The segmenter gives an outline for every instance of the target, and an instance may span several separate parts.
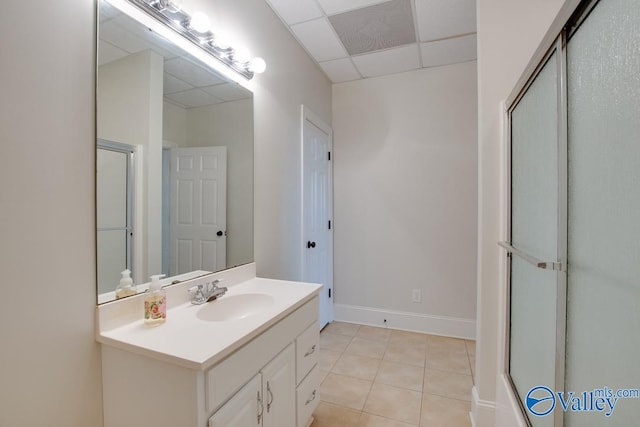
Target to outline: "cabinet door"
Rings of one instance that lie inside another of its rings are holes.
[[[262,369],[263,381],[264,403],[264,427],[295,427],[296,414],[295,409],[295,354],[294,345],[291,344],[266,366]]]
[[[262,401],[263,397],[261,383],[262,383],[261,374],[257,374],[250,382],[241,389],[209,419],[208,427],[256,427],[261,425],[263,413],[263,408]]]

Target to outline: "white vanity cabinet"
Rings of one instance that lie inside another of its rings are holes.
[[[212,416],[209,421],[208,427],[282,427],[296,425],[295,384],[295,359],[294,344],[290,345],[266,366]]]
[[[131,427],[149,424],[160,427],[307,427],[319,399],[318,351],[319,347],[318,300],[317,294],[278,317],[245,340],[240,340],[241,345],[227,348],[201,362],[153,352],[131,345],[122,345],[112,338],[116,333],[109,335],[109,340],[102,339],[104,427]],[[203,340],[211,339],[205,332],[199,337],[199,331],[183,330],[175,315],[162,326],[169,336],[174,328],[177,335],[188,334]],[[161,329],[157,329],[157,334],[163,333]]]

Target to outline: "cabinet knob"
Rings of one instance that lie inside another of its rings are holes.
[[[309,356],[314,353],[316,349],[316,345],[314,344],[311,348],[311,349],[306,352],[304,356],[305,358]]]
[[[257,416],[257,424],[260,425],[261,423],[262,418],[264,410],[262,399],[260,391],[258,391],[257,394],[258,413]]]
[[[309,404],[315,400],[316,396],[316,390],[314,390],[312,394],[306,402],[305,401],[305,406],[309,405]]]
[[[272,404],[274,399],[273,397],[273,393],[271,390],[269,381],[267,381],[267,389],[268,397],[267,406],[267,410],[268,414],[270,412],[270,408]]]

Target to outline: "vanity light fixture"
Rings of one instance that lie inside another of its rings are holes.
[[[230,46],[224,37],[211,31],[209,18],[203,12],[196,12],[191,16],[181,8],[182,0],[125,0],[162,23],[203,50],[211,56],[248,80],[252,79],[255,73],[262,73],[267,68],[264,59],[258,57],[251,60],[239,51]]]
[[[205,13],[201,12],[194,13],[189,22],[189,27],[198,32],[202,34],[206,34],[210,32],[211,26],[210,20]]]

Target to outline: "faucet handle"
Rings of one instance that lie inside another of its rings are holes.
[[[187,290],[188,292],[189,293],[194,294],[192,293],[202,292],[203,288],[203,284],[198,284],[198,285],[191,287]]]
[[[208,291],[217,289],[219,284],[224,280],[222,279],[214,279],[213,281],[209,282],[206,283],[206,288]]]

